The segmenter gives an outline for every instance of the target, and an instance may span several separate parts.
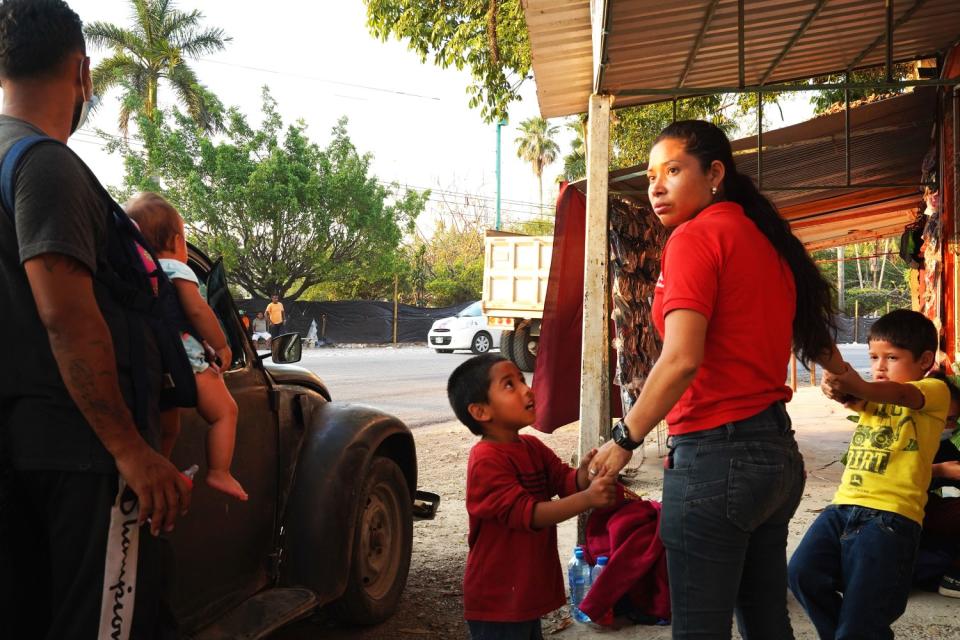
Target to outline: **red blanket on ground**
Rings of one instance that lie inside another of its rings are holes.
[[[586,557],[593,565],[597,556],[608,555],[608,564],[592,586],[579,608],[598,624],[611,624],[613,607],[624,595],[628,595],[634,606],[646,614],[669,620],[671,613],[665,551],[659,536],[660,502],[638,500],[626,502],[619,506],[593,512],[588,520],[586,534]]]

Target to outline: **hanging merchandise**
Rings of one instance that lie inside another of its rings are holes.
[[[610,266],[612,305],[612,315],[616,330],[615,345],[617,353],[617,369],[614,382],[619,385],[625,416],[638,396],[661,350],[662,342],[654,327],[652,319],[652,303],[655,285],[659,275],[661,254],[669,234],[650,209],[611,197],[609,210],[611,255]]]
[[[936,325],[938,332],[942,330],[942,322],[940,316],[942,293],[941,273],[942,269],[942,224],[939,193],[927,189],[924,195],[926,224],[923,233],[923,259],[924,263],[923,280],[923,291],[921,297],[920,311]]]

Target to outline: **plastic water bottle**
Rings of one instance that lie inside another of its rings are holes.
[[[596,583],[597,579],[605,568],[608,561],[608,556],[598,556],[596,565],[592,568],[591,575],[591,586]]]
[[[573,618],[579,622],[590,622],[590,618],[579,609],[579,605],[586,595],[591,583],[591,568],[584,558],[583,548],[577,547],[574,552],[574,562],[569,567],[570,594],[571,610]]]
[[[569,591],[572,595],[573,584],[573,580],[575,572],[573,568],[577,566],[577,558],[576,553],[580,550],[582,555],[582,547],[579,545],[575,545],[574,550],[567,564],[568,586]]]

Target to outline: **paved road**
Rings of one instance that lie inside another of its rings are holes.
[[[304,357],[300,364],[317,373],[326,383],[334,400],[369,404],[398,417],[413,428],[456,420],[446,398],[446,383],[449,375],[456,366],[472,355],[466,351],[440,355],[426,346],[406,346],[401,348],[379,347],[304,350]]]
[[[397,416],[412,428],[456,420],[446,400],[446,382],[451,370],[472,355],[466,351],[440,355],[426,346],[406,346],[401,348],[378,347],[305,350],[301,364],[317,373],[327,383],[334,400],[369,404]],[[841,345],[840,349],[846,359],[865,376],[870,375],[866,344]],[[809,384],[809,375],[801,368],[799,372],[799,385]],[[528,373],[528,382],[533,377]]]

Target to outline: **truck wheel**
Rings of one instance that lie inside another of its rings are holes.
[[[501,333],[499,341],[499,348],[501,355],[505,358],[512,360],[512,348],[514,335],[513,331],[506,330]]]
[[[413,533],[412,526],[411,500],[405,477],[397,464],[389,458],[375,456],[368,470],[361,489],[347,586],[343,595],[333,606],[338,617],[349,623],[367,625],[380,623],[392,615],[396,608],[406,583],[411,558]]]
[[[531,335],[530,328],[528,326],[517,330],[514,334],[512,342],[512,359],[521,371],[533,372],[535,368],[536,358],[536,352],[538,344],[538,338]]]
[[[492,347],[492,340],[490,334],[485,331],[480,331],[475,334],[471,343],[471,351],[475,354],[483,354],[489,352]]]

